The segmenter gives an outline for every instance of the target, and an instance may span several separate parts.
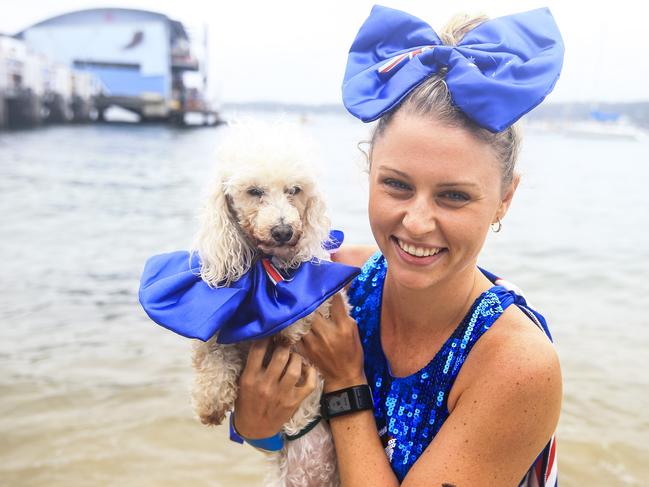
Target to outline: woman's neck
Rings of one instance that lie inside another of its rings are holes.
[[[385,325],[391,328],[387,331],[393,336],[415,344],[421,337],[428,337],[439,334],[446,334],[450,331],[455,329],[469,309],[473,302],[488,286],[481,274],[475,266],[468,266],[465,270],[429,288],[418,290],[405,288],[393,280],[388,269],[384,284],[382,308]]]

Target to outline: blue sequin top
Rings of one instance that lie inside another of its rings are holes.
[[[365,373],[372,390],[374,402],[374,415],[381,440],[397,478],[402,481],[409,470],[431,442],[448,416],[447,402],[448,396],[461,367],[474,344],[490,327],[509,305],[517,301],[515,294],[500,286],[493,287],[478,297],[466,316],[430,362],[419,371],[406,377],[392,377],[380,341],[380,317],[383,285],[388,265],[381,253],[377,252],[368,261],[348,291],[352,317],[357,321],[364,351]]]

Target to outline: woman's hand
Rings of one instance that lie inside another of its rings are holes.
[[[316,388],[316,372],[314,367],[304,364],[306,371],[306,378],[302,381],[303,359],[299,354],[290,352],[286,346],[275,347],[268,365],[264,367],[264,359],[271,341],[267,338],[256,342],[251,346],[245,367],[239,382],[239,392],[235,405],[236,414],[234,421],[235,428],[239,434],[248,439],[257,439],[270,437],[279,432],[282,426],[290,419],[301,403]]]
[[[324,393],[366,383],[363,362],[363,352],[356,321],[350,317],[346,310],[342,295],[338,293],[332,298],[331,315],[329,319],[325,318],[318,313],[314,315],[311,331],[303,337],[298,346],[298,351],[307,358],[318,368],[324,379]]]

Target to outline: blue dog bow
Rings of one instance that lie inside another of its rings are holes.
[[[225,344],[266,337],[279,331],[309,314],[359,274],[358,268],[316,259],[302,264],[297,269],[286,272],[275,269],[267,258],[258,259],[249,271],[229,287],[211,288],[200,278],[200,261],[198,256],[184,250],[151,257],[146,263],[141,279],[139,294],[140,303],[150,318],[160,325],[183,336],[206,341],[219,331],[217,342]],[[338,241],[342,241],[342,234],[338,231]]]
[[[442,68],[447,68],[445,80],[455,105],[477,124],[493,132],[503,131],[535,107],[552,91],[561,71],[564,49],[561,35],[548,8],[539,9],[486,21],[467,33],[457,46],[444,46],[436,33],[428,24],[407,13],[376,5],[359,31],[350,51],[342,89],[344,104],[350,113],[365,122],[374,121],[393,108],[417,86]]]

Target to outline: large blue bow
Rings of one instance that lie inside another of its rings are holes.
[[[268,259],[259,259],[245,275],[229,287],[211,288],[200,278],[200,261],[198,256],[184,250],[151,257],[146,263],[141,279],[139,294],[140,303],[150,318],[160,325],[186,337],[207,340],[218,331],[218,342],[226,344],[265,337],[277,332],[311,313],[327,299],[340,290],[359,273],[359,269],[341,264],[318,260],[304,263],[287,275],[272,267]]]
[[[445,80],[455,105],[477,124],[493,132],[503,131],[536,106],[552,91],[561,71],[564,50],[561,35],[548,8],[539,9],[486,21],[467,33],[457,46],[444,46],[436,33],[427,23],[407,13],[376,5],[359,31],[350,51],[342,89],[344,105],[355,116],[365,122],[373,121],[397,105],[405,96],[422,82],[443,68],[447,68]]]

